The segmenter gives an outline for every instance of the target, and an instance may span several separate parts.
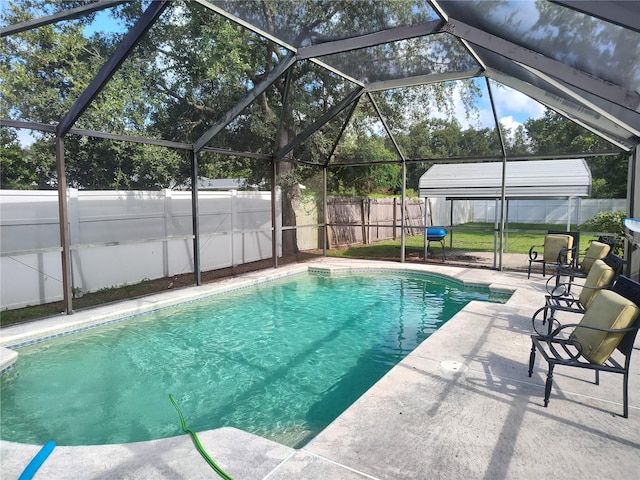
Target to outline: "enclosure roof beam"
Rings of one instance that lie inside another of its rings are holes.
[[[245,28],[290,51],[296,52],[296,47],[293,46],[287,43],[275,36],[261,29],[242,19],[237,17],[225,10],[213,4],[206,0],[195,0],[198,4],[224,17]]]
[[[192,151],[194,146],[189,143],[176,142],[172,141],[119,134],[110,133],[92,130],[71,128],[68,134],[128,142],[153,145],[181,150]],[[26,129],[55,133],[56,125],[7,119],[0,119],[0,125],[7,127]],[[203,147],[200,151],[215,153],[220,155],[253,158],[265,160],[273,159],[273,155],[248,152],[244,152],[211,147]]]
[[[484,61],[478,54],[475,49],[470,46],[468,41],[462,38],[457,37],[470,54],[476,61],[484,71],[487,67]],[[449,21],[449,16],[445,9],[440,5],[438,0],[428,0],[431,5],[441,18],[447,22]]]
[[[363,87],[357,87],[341,101],[326,112],[289,143],[278,151],[275,156],[275,160],[281,160],[290,152],[305,140],[342,111],[350,104],[361,96],[364,92]]]
[[[326,161],[322,166],[327,167],[331,160],[342,138],[345,131],[348,126],[353,115],[358,105],[360,100],[363,97],[358,97],[352,104],[348,113],[347,117],[344,122],[339,133],[332,146],[331,152],[329,154]]]
[[[22,22],[0,29],[0,37],[4,37],[10,35],[26,31],[54,23],[65,20],[69,20],[81,17],[93,12],[116,6],[120,4],[127,3],[127,0],[102,0],[90,3],[74,8],[60,11],[54,14]]]
[[[297,56],[299,60],[319,57],[344,52],[361,49],[369,47],[423,36],[439,32],[444,23],[441,19],[420,24],[403,26],[372,33],[359,36],[316,44],[298,49]]]
[[[554,153],[555,152],[533,154],[509,155],[509,161],[515,161],[540,160],[547,160],[552,161],[562,159],[569,159],[605,156],[614,156],[626,153],[620,150],[601,150],[603,151],[592,152],[584,153],[586,152]],[[501,161],[503,156],[476,156],[474,157],[462,157],[422,158],[406,159],[407,163],[417,162],[440,163],[456,163],[479,162],[488,162]]]
[[[211,147],[204,147],[199,151],[204,152],[209,152],[227,156],[234,156],[248,158],[252,158],[264,160],[271,160],[273,157],[273,155],[248,152],[237,151]]]
[[[584,153],[551,153],[541,154],[509,155],[509,161],[546,160],[552,161],[562,159],[569,159],[608,156],[616,156],[625,153],[617,150],[609,150],[605,151]],[[502,161],[503,156],[476,156],[472,157],[453,157],[431,158],[424,158],[406,159],[405,163],[436,163],[440,164],[459,163],[496,162]],[[364,166],[388,164],[398,164],[402,162],[398,160],[374,160],[363,162],[333,162],[326,166],[329,168],[335,168],[349,166]]]
[[[82,129],[72,128],[66,133],[74,135],[108,139],[112,140],[161,146],[182,150],[193,150],[192,144],[156,139],[142,137],[122,134],[118,134],[86,129]],[[33,122],[5,119],[0,119],[1,126],[25,129],[56,133],[56,125]]]
[[[279,64],[265,76],[261,82],[252,89],[229,111],[194,143],[194,151],[199,151],[208,143],[249,105],[271,85],[296,62],[295,55],[290,52],[287,56],[283,58]]]
[[[370,92],[367,92],[367,95],[374,108],[376,112],[378,117],[382,123],[384,128],[392,143],[398,155],[404,164],[406,159],[399,146],[397,143],[395,138],[373,97]]]
[[[568,65],[528,49],[450,17],[445,30],[455,36],[494,52],[504,57],[522,64],[559,79],[568,84],[593,94],[611,102],[636,112],[640,104],[640,95],[617,85],[612,84]]]
[[[467,70],[455,72],[436,73],[428,74],[375,82],[367,85],[364,89],[368,92],[383,91],[398,88],[409,87],[432,84],[444,82],[462,80],[480,76],[484,73],[482,68],[475,68]]]
[[[640,32],[640,15],[638,11],[638,3],[635,1],[624,0],[620,1],[609,0],[605,2],[596,2],[592,0],[587,1],[581,0],[550,0],[551,2],[591,16],[620,26],[624,28]]]
[[[543,73],[525,65],[521,66],[534,75],[560,90],[578,102],[600,114],[623,128],[636,135],[640,135],[640,125],[635,127],[603,109],[572,89],[564,83],[547,74]]]
[[[263,30],[242,19],[237,17],[223,9],[217,6],[212,4],[207,0],[193,0],[195,1],[204,7],[259,35],[276,44],[292,52],[296,52],[298,49],[294,46]],[[357,85],[363,85],[361,82],[347,75],[343,72],[328,65],[317,59],[311,58],[308,60],[314,63]]]
[[[155,21],[164,11],[168,6],[170,2],[166,0],[151,2],[148,8],[145,10],[131,30],[128,31],[114,52],[92,80],[57,126],[56,134],[60,137],[64,136],[104,87]]]
[[[595,134],[627,151],[633,149],[633,144],[626,138],[634,134],[609,116],[589,108],[589,105],[580,105],[582,99],[575,99],[576,103],[543,90],[528,83],[502,73],[496,70],[490,69],[486,72],[487,77],[499,82],[527,95],[553,110],[586,128]],[[598,129],[591,125],[598,125]]]

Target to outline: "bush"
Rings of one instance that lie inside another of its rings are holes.
[[[579,229],[593,232],[612,233],[619,235],[624,235],[624,229],[623,220],[627,216],[625,211],[618,211],[616,212],[601,212],[581,225]]]
[[[580,225],[580,229],[593,232],[604,233],[611,233],[616,235],[621,240],[624,236],[624,229],[623,220],[627,216],[625,211],[618,211],[616,212],[600,212],[595,216]],[[623,248],[622,242],[619,242],[614,249],[614,253],[620,254]]]

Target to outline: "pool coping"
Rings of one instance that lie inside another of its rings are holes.
[[[198,433],[204,446],[234,478],[294,479],[303,478],[415,478],[431,455],[424,453],[415,458],[410,453],[424,441],[425,432],[415,438],[410,437],[411,429],[424,428],[416,418],[393,439],[378,426],[366,422],[373,412],[380,423],[396,421],[387,411],[396,401],[417,402],[411,409],[420,411],[431,392],[445,387],[436,386],[412,400],[406,397],[424,378],[406,380],[406,375],[424,370],[440,381],[448,381],[450,365],[466,365],[471,350],[457,343],[466,337],[476,335],[465,324],[469,319],[490,318],[492,322],[508,320],[510,327],[491,330],[492,335],[509,335],[508,340],[482,343],[491,356],[491,348],[513,350],[518,364],[526,362],[528,332],[518,325],[539,306],[544,282],[526,280],[526,274],[458,267],[328,259],[321,259],[310,263],[248,274],[206,286],[165,293],[46,320],[41,331],[59,333],[49,322],[75,317],[66,325],[83,329],[90,320],[78,318],[83,315],[111,322],[114,308],[134,314],[166,304],[174,304],[179,296],[187,301],[220,292],[253,285],[270,279],[307,271],[311,268],[341,272],[368,270],[433,273],[467,285],[480,285],[499,292],[513,291],[511,298],[499,308],[489,308],[481,302],[472,302],[394,368],[330,425],[301,449],[293,449],[233,428],[218,429]],[[130,478],[196,478],[211,474],[210,469],[198,455],[187,435],[133,444],[57,448],[41,469],[42,478],[73,478],[80,472],[82,477],[105,478],[124,476]],[[580,402],[604,404],[605,413],[577,406],[565,396],[553,399],[554,409],[541,411],[562,424],[568,421],[589,432],[594,430],[593,421],[603,430],[609,429],[598,415],[611,424],[610,410],[617,408],[618,386],[609,400],[607,386],[598,391],[604,398],[578,396]],[[640,467],[640,454],[628,461],[627,449],[639,454],[640,447],[632,434],[604,430],[593,442],[606,444],[618,435],[625,438],[623,452],[603,470],[591,466],[585,471],[593,477],[599,473],[610,474],[612,468],[629,472]],[[3,472],[19,474],[40,447],[0,441],[0,466]],[[523,478],[540,472],[538,466],[529,466],[529,453],[518,452],[520,458],[502,478]],[[521,402],[539,416],[540,384],[525,378],[515,383],[526,386],[526,396]],[[482,405],[479,420],[501,415],[502,402],[487,417],[485,397],[472,392],[463,397],[472,411]],[[452,464],[436,458],[428,467],[435,478],[459,478],[463,472],[452,468]],[[572,466],[578,459],[585,463],[579,438],[574,446],[565,446],[558,465],[565,461]],[[467,478],[498,478],[485,476],[496,466],[479,457],[465,461],[478,465],[478,472],[466,472]],[[3,328],[1,345],[12,345],[17,340],[33,341],[33,332],[16,331],[7,339]],[[639,424],[640,410],[636,401],[631,407],[630,417],[620,426],[637,431]],[[535,425],[528,431],[518,433],[528,442],[539,447],[541,433]],[[453,441],[458,435],[447,418],[442,440]],[[401,456],[404,470],[400,472],[384,456],[393,453]],[[585,470],[574,466],[567,478],[584,478]],[[472,366],[471,370],[455,375],[466,375],[470,381],[479,375],[479,367]],[[499,436],[487,439],[487,447],[494,445],[504,448]],[[531,389],[535,392],[533,408],[528,398]],[[578,395],[582,384],[570,385]],[[75,472],[64,471],[64,466],[73,466]],[[632,385],[638,384],[636,367]],[[434,430],[440,424],[434,423],[429,427]]]

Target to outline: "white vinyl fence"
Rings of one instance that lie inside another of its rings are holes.
[[[75,292],[87,292],[185,273],[193,272],[193,242],[190,192],[164,190],[155,192],[145,191],[88,191],[69,189],[68,204],[73,286]],[[63,298],[57,191],[22,191],[0,190],[0,308],[7,309],[56,301]],[[271,192],[199,191],[200,262],[202,272],[270,258],[272,254]],[[281,224],[280,194],[277,195],[277,221]],[[282,254],[279,240],[278,255]]]
[[[68,204],[73,284],[74,292],[87,292],[180,274],[193,272],[193,243],[190,192],[166,190],[158,191],[91,191],[68,189]],[[61,300],[63,296],[57,198],[57,191],[24,191],[0,190],[0,309],[9,309]],[[271,192],[241,192],[232,190],[223,192],[199,191],[200,261],[202,272],[272,258]],[[509,223],[566,223],[568,211],[574,223],[582,223],[600,212],[626,210],[626,199],[574,200],[570,209],[566,200],[515,200],[509,202]],[[395,221],[400,225],[400,211],[393,199],[356,199],[341,199],[363,208],[348,218],[358,242],[371,242],[393,237],[394,228],[383,226]],[[454,200],[452,222],[451,201],[430,197],[426,202],[428,225],[439,226],[459,225],[469,222],[494,222],[496,201]],[[315,226],[322,223],[315,204],[297,210],[298,246],[301,250],[321,248],[323,229]],[[407,201],[408,233],[423,224],[424,204],[419,201]],[[329,208],[328,219],[331,224],[345,223],[338,214],[334,204]],[[277,194],[277,223],[281,226],[281,195]],[[283,248],[278,238],[278,256]],[[370,225],[365,231],[362,224]]]
[[[574,199],[568,200],[564,199],[534,200],[509,200],[508,205],[508,222],[514,223],[550,224],[551,223],[566,224],[569,217],[572,224],[581,224],[602,212],[626,211],[626,199]],[[496,208],[500,208],[498,203],[494,200],[475,200],[473,204],[473,222],[495,222]]]

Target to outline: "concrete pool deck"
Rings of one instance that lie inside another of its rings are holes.
[[[472,302],[409,355],[304,447],[297,450],[232,428],[198,432],[203,447],[234,480],[255,479],[497,479],[561,478],[566,479],[635,479],[640,471],[640,351],[633,354],[629,387],[630,405],[629,418],[622,418],[622,376],[602,373],[600,386],[593,385],[593,372],[557,367],[549,408],[542,406],[546,373],[542,359],[538,359],[532,378],[528,377],[530,317],[544,302],[544,278],[538,274],[527,280],[525,272],[507,272],[432,264],[424,265],[359,261],[324,258],[308,263],[254,273],[204,286],[175,291],[1,330],[0,346],[12,345],[39,334],[34,329],[56,334],[65,322],[72,322],[71,329],[82,328],[85,322],[107,321],[113,317],[205,295],[216,289],[233,288],[261,281],[271,274],[280,275],[310,267],[367,268],[400,270],[407,269],[444,274],[468,283],[491,284],[493,288],[516,290],[507,304]],[[198,453],[187,435],[160,440],[120,445],[69,447],[57,446],[37,473],[34,479],[190,479],[218,477]],[[41,446],[0,441],[0,478],[17,478]]]

